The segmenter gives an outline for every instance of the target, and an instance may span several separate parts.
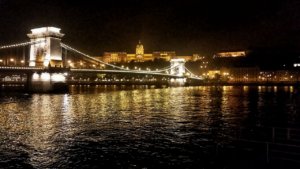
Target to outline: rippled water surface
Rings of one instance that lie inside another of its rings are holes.
[[[272,159],[266,161],[265,148],[258,148],[258,152],[252,147],[242,150],[235,140],[244,128],[253,135],[246,134],[246,139],[263,141],[264,137],[268,140],[273,127],[300,129],[300,95],[298,89],[294,87],[228,87],[188,87],[149,89],[145,88],[137,89],[124,89],[113,87],[72,88],[70,94],[32,94],[0,93],[0,168],[118,168],[223,168],[272,167]],[[297,158],[292,161],[297,163]]]

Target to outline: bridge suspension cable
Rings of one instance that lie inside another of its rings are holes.
[[[41,40],[39,41],[25,42],[21,43],[13,44],[8,45],[0,46],[0,50],[3,49],[13,48],[25,46],[34,44],[38,44],[44,42],[46,42],[46,40]]]
[[[200,78],[188,69],[189,68],[184,67],[187,72],[190,73],[191,77],[189,78],[197,79],[201,80],[203,78]]]
[[[61,43],[61,45],[64,49],[72,51],[84,56],[92,60],[103,64],[111,67],[125,71],[132,72],[142,72],[155,73],[164,72],[174,68],[178,66],[172,66],[174,67],[169,66],[165,68],[153,71],[139,70],[129,70],[125,68],[118,66],[108,63],[105,62],[95,58],[76,49],[63,43]]]
[[[126,69],[112,64],[107,63],[93,57],[91,57],[91,56],[80,51],[67,45],[63,43],[61,43],[61,46],[67,50],[69,50],[75,52],[84,56],[92,60],[103,64],[111,67],[123,70],[127,70]]]

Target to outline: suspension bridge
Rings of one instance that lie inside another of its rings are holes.
[[[187,68],[185,66],[185,59],[172,59],[169,66],[154,70],[130,69],[128,67],[120,66],[102,61],[66,44],[61,42],[61,38],[65,35],[61,33],[59,28],[53,27],[43,27],[30,30],[32,32],[26,35],[30,38],[30,41],[26,42],[0,46],[0,84],[24,84],[29,90],[36,91],[43,91],[45,92],[54,90],[63,86],[82,84],[141,84],[145,85],[160,84],[178,84],[183,85],[189,82],[202,80],[202,78],[195,75]]]

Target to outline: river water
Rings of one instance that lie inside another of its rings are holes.
[[[272,133],[274,127],[285,130],[287,128],[295,129],[291,139],[283,143],[299,146],[297,138],[300,134],[297,129],[300,129],[300,93],[298,88],[290,86],[281,87],[271,86],[267,87],[261,86],[254,87],[242,86],[223,86],[160,88],[138,87],[118,87],[114,86],[98,87],[85,87],[71,87],[69,94],[48,94],[0,93],[0,168],[269,168],[276,168],[287,161],[277,164],[276,153],[266,155],[265,142],[275,142]],[[299,165],[300,160],[293,156],[279,156],[279,159],[288,159],[291,167]],[[242,143],[236,138],[258,141],[256,145],[248,143]]]

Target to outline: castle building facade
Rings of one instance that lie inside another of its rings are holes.
[[[186,60],[184,61],[193,61],[198,60],[199,56],[200,55],[195,54],[191,56],[177,56],[175,51],[155,51],[151,53],[145,53],[143,44],[139,41],[140,42],[136,45],[136,49],[134,54],[129,53],[125,52],[104,52],[103,56],[96,56],[95,58],[99,59],[107,63],[114,63],[135,62],[139,62],[152,61],[156,59],[161,59],[166,61],[170,61],[172,59],[179,59],[181,58]]]

